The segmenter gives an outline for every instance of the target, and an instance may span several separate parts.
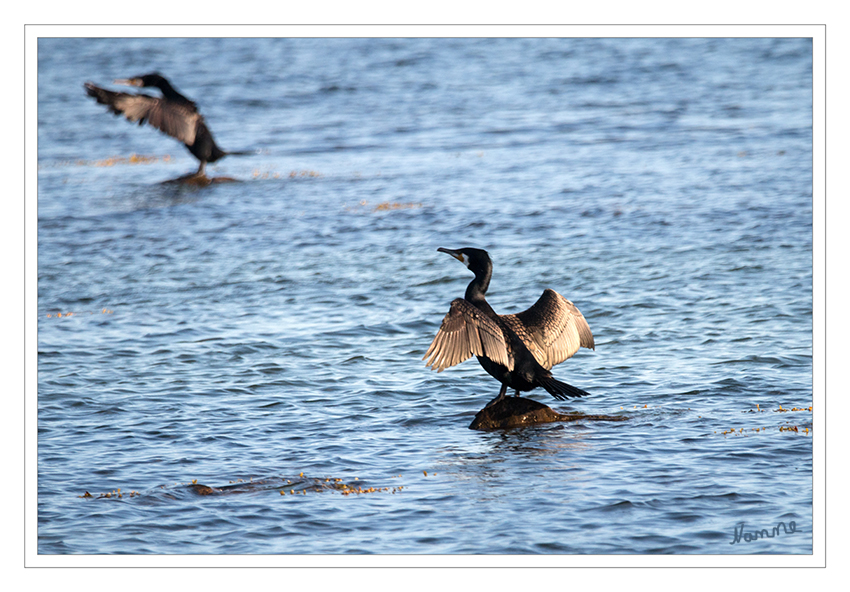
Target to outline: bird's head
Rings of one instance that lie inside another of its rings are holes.
[[[161,87],[163,83],[168,84],[165,78],[158,73],[152,73],[134,77],[127,79],[119,79],[114,81],[114,84],[142,87]]]
[[[440,247],[438,251],[446,253],[462,262],[471,271],[477,275],[486,273],[492,269],[492,263],[488,253],[484,250],[475,248],[462,248],[457,250],[453,250]]]

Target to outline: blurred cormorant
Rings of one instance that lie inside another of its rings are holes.
[[[198,111],[196,104],[176,91],[166,79],[156,72],[128,79],[115,80],[113,83],[141,87],[158,87],[164,96],[160,98],[142,94],[134,94],[105,90],[89,82],[84,85],[89,96],[94,97],[98,103],[107,105],[112,113],[125,116],[130,122],[137,122],[141,125],[146,122],[152,126],[184,143],[188,149],[200,162],[196,176],[204,175],[206,162],[214,162],[227,155],[236,153],[223,151],[217,146],[209,129]]]
[[[593,337],[587,322],[574,304],[551,289],[546,289],[536,303],[526,311],[508,315],[498,315],[486,301],[485,296],[492,275],[492,262],[487,252],[477,248],[447,249],[441,247],[437,250],[447,253],[465,264],[476,275],[466,289],[465,297],[454,300],[424,358],[432,369],[441,371],[476,355],[482,367],[492,376],[502,383],[500,393],[488,406],[504,399],[508,386],[518,392],[542,387],[558,400],[589,395],[590,393],[554,379],[549,369],[574,355],[580,347],[595,349]]]

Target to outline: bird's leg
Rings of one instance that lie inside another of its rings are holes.
[[[515,389],[515,395],[513,396],[518,397],[520,396],[520,392],[519,389]]]
[[[196,176],[205,176],[205,168],[206,162],[202,160],[200,163],[199,168],[196,174]]]
[[[496,404],[504,398],[507,390],[507,385],[503,383],[498,396],[489,402],[485,407],[486,408]]]

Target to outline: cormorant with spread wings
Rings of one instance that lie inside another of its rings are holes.
[[[200,162],[196,176],[204,175],[206,163],[216,161],[228,154],[238,154],[234,152],[225,152],[217,146],[210,131],[198,110],[196,104],[176,91],[166,79],[159,74],[153,73],[128,79],[115,80],[113,83],[141,87],[158,87],[162,93],[163,97],[155,97],[144,94],[134,94],[105,90],[89,82],[84,85],[89,96],[94,97],[98,103],[107,105],[110,111],[116,115],[124,115],[130,122],[138,122],[140,126],[146,122],[152,126],[184,143],[188,149]]]
[[[438,372],[455,365],[475,355],[484,369],[502,383],[500,393],[488,406],[504,399],[508,386],[518,393],[542,387],[558,400],[589,395],[585,391],[555,379],[550,372],[551,368],[574,355],[580,347],[595,349],[593,335],[584,317],[575,305],[553,290],[547,288],[538,301],[527,310],[516,314],[498,315],[484,298],[492,276],[492,263],[487,251],[474,248],[451,250],[440,247],[438,251],[447,253],[465,264],[476,275],[466,289],[465,297],[454,300],[425,356],[426,364]]]

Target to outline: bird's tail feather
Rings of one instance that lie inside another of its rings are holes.
[[[557,380],[551,375],[538,380],[540,385],[557,400],[565,400],[572,397],[579,397],[588,396],[590,393],[568,384]]]

